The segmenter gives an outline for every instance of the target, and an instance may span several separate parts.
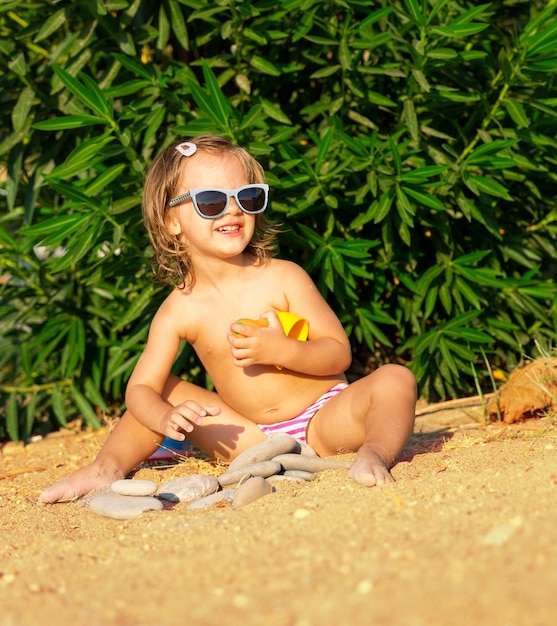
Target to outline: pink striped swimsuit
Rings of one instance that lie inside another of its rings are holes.
[[[309,423],[312,418],[328,401],[339,393],[349,385],[346,383],[339,383],[333,387],[319,398],[310,406],[297,416],[288,420],[272,424],[258,424],[259,428],[267,435],[278,432],[285,433],[301,441],[306,441],[306,431]]]

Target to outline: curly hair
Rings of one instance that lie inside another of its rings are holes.
[[[154,251],[152,262],[155,278],[180,289],[191,288],[195,282],[194,268],[188,252],[188,244],[168,231],[166,219],[170,200],[176,196],[179,181],[185,158],[176,148],[182,141],[176,141],[164,149],[154,160],[147,173],[142,203],[143,221]],[[221,154],[225,152],[238,158],[245,170],[248,184],[264,183],[264,169],[245,149],[235,145],[226,138],[215,135],[202,135],[189,140],[197,146],[197,151]],[[275,224],[263,214],[257,214],[256,218],[255,231],[245,251],[254,256],[258,264],[266,263],[274,255],[276,246],[276,236],[279,230]]]

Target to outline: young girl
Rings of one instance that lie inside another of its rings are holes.
[[[276,231],[264,215],[269,198],[262,168],[247,152],[221,137],[207,135],[167,147],[153,162],[146,179],[143,205],[144,219],[155,253],[154,260],[157,276],[176,285],[154,317],[145,348],[130,379],[126,396],[127,410],[92,463],[44,491],[38,499],[41,504],[74,499],[123,477],[155,451],[166,436],[181,442],[186,438],[200,449],[218,459],[229,461],[276,430],[290,433],[309,444],[321,456],[335,455],[338,450],[358,452],[348,475],[363,486],[381,485],[393,480],[388,470],[412,434],[417,386],[410,370],[390,363],[348,386],[344,373],[351,361],[350,345],[341,324],[306,273],[294,263],[271,257]],[[192,345],[215,385],[214,393],[170,374],[182,340]],[[309,339],[303,342],[286,336],[275,312],[289,311],[309,320]],[[267,328],[234,324],[237,319],[263,317],[269,322]]]

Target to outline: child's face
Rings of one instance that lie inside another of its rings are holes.
[[[168,210],[168,220],[167,225],[170,232],[189,244],[189,252],[194,264],[197,257],[229,258],[240,255],[250,242],[254,232],[256,217],[242,211],[238,206],[235,199],[231,197],[225,213],[216,219],[205,219],[196,213],[191,198]],[[198,151],[194,156],[184,158],[184,163],[175,197],[194,189],[215,188],[230,190],[249,184],[243,164],[238,158],[230,154],[221,155],[202,151]]]

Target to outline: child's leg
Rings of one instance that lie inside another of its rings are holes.
[[[313,418],[308,427],[308,443],[322,456],[335,454],[339,449],[357,451],[357,455],[348,475],[359,483],[369,486],[380,485],[393,480],[388,470],[407,443],[413,431],[417,390],[414,376],[408,369],[397,365],[385,365],[364,378],[355,382],[329,401]]]
[[[139,423],[130,413],[126,412],[111,433],[94,461],[89,465],[79,469],[62,481],[48,488],[40,494],[38,502],[44,504],[74,500],[97,488],[104,486],[124,477],[140,463],[156,450],[163,439],[162,435],[150,430]],[[206,416],[203,426],[196,426],[192,432],[187,434],[187,439],[196,446],[215,458],[230,460],[246,449],[265,439],[265,435],[256,425],[235,412],[222,401],[217,394],[198,387],[175,377],[170,377],[162,396],[175,405],[191,399],[202,405],[221,407],[221,413],[216,416]]]

